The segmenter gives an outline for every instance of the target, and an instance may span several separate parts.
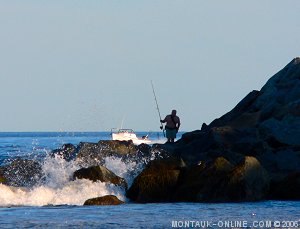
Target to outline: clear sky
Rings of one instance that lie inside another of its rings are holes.
[[[170,0],[133,1],[69,0],[28,0],[24,1],[8,0],[0,0],[0,94],[1,98],[0,131],[108,131],[113,127],[120,127],[123,120],[123,127],[139,130],[159,130],[159,121],[150,81],[153,80],[162,117],[171,113],[171,109],[177,109],[182,122],[182,131],[198,130],[203,122],[207,123],[229,111],[251,90],[261,88],[267,80],[295,57],[300,55],[300,0],[253,0],[243,1],[239,0],[219,1],[190,0],[186,1]]]

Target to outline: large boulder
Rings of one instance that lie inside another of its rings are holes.
[[[175,192],[175,197],[176,201],[206,202],[212,202],[229,201],[229,199],[226,195],[224,188],[228,181],[228,177],[230,172],[232,171],[234,167],[229,161],[222,157],[218,157],[211,165],[207,165],[205,162],[201,162],[197,165],[192,166],[186,171],[182,175],[180,180],[180,184]]]
[[[289,146],[294,147],[300,147],[300,117],[294,117],[290,115],[287,115],[280,120],[274,119],[276,118],[271,118],[263,122],[259,125],[259,129],[262,140],[263,138],[272,148],[287,147]]]
[[[99,197],[86,200],[84,203],[84,205],[117,205],[124,204],[124,202],[118,199],[116,196],[112,195],[107,195],[105,196]]]
[[[261,200],[265,199],[268,193],[270,184],[270,180],[268,172],[263,168],[258,160],[254,157],[245,157],[244,163],[234,168],[232,172],[229,177],[228,188],[228,193],[230,200],[237,201],[254,201]]]
[[[201,161],[205,161],[212,160],[220,156],[225,156],[224,154],[225,152],[227,158],[232,162],[240,162],[241,158],[240,155],[251,156],[255,156],[259,155],[264,147],[264,143],[259,139],[257,128],[249,128],[237,129],[231,126],[223,126],[219,127],[214,127],[206,131],[197,131],[183,135],[182,139],[176,144],[177,147],[173,151],[176,155],[183,158],[189,165],[193,165],[197,164]],[[212,152],[217,152],[213,154]]]
[[[127,190],[126,196],[133,201],[142,203],[151,202],[168,202],[173,201],[173,194],[174,190],[177,186],[179,176],[181,170],[185,168],[185,163],[179,158],[168,158],[166,159],[161,159],[155,160],[150,162],[147,166],[135,179],[132,185],[128,191]]]
[[[74,172],[73,177],[75,179],[87,179],[91,180],[95,182],[98,181],[110,183],[115,185],[123,187],[125,189],[127,189],[127,184],[124,178],[122,178],[118,176],[103,166],[92,166],[94,167],[84,168],[80,169]]]
[[[243,163],[235,166],[223,157],[219,157],[210,165],[206,165],[204,162],[190,168],[182,178],[182,181],[177,190],[175,199],[178,201],[207,202],[217,202],[240,201],[250,201],[261,200],[265,198],[269,189],[269,179],[268,174],[264,168],[260,164],[256,158],[252,157],[246,157]]]

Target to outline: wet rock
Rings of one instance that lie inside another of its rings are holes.
[[[125,180],[125,179],[122,178],[114,174],[114,173],[103,166],[92,166],[94,167],[84,168],[80,169],[74,172],[73,177],[75,179],[87,179],[91,180],[95,182],[98,181],[110,183],[115,185],[123,187],[125,189],[127,189],[127,184]]]
[[[255,201],[262,200],[266,197],[269,190],[270,180],[268,173],[261,165],[259,161],[254,157],[246,157],[244,163],[234,168],[233,172],[230,175],[229,180],[228,193],[231,200],[236,201]]]
[[[102,140],[98,142],[98,144],[105,153],[113,155],[126,155],[130,154],[135,153],[137,148],[135,146],[132,141],[125,141],[107,140]]]
[[[106,140],[102,140],[97,143],[90,143],[84,142],[79,144],[77,148],[77,156],[76,160],[86,167],[89,166],[104,165],[104,161],[105,157],[117,157],[121,158],[125,160],[135,160],[141,156],[145,156],[150,154],[150,148],[143,145],[139,146],[135,146],[131,141],[126,141]]]
[[[0,168],[0,183],[5,183],[6,181],[5,177],[4,176],[4,169]]]
[[[262,200],[267,194],[269,186],[269,179],[268,174],[260,164],[254,157],[245,157],[245,160],[242,164],[235,166],[223,157],[219,157],[210,165],[206,165],[204,162],[198,165],[191,167],[181,179],[183,179],[177,190],[175,196],[176,201],[208,202],[220,202],[243,201],[251,201]]]
[[[176,201],[206,202],[212,202],[229,201],[226,191],[229,178],[230,173],[234,167],[229,161],[222,157],[218,157],[211,165],[208,165],[204,162],[202,162],[189,168],[186,172],[181,178],[180,186],[178,188],[175,193],[175,197]]]
[[[100,197],[89,199],[84,202],[84,205],[117,205],[124,204],[124,202],[118,199],[116,196],[112,195],[105,195],[107,196]]]
[[[103,165],[104,163],[104,158],[105,156],[102,150],[102,148],[96,143],[82,142],[78,145],[77,149],[78,153],[77,154],[76,160],[82,164],[82,166],[89,167],[87,166],[92,166]]]
[[[126,196],[133,201],[142,203],[151,202],[168,202],[173,200],[173,192],[177,185],[178,180],[180,172],[185,167],[185,163],[179,158],[169,158],[167,159],[161,159],[150,162],[147,166],[135,179],[132,185],[128,191],[127,190]]]
[[[21,187],[21,186],[25,187],[29,187],[33,186],[39,182],[43,176],[42,167],[38,162],[31,160],[30,160],[18,158],[10,162],[12,163],[3,167],[3,175],[5,179],[5,184],[12,186]]]
[[[53,157],[57,155],[65,159],[65,160],[69,161],[75,158],[76,156],[76,147],[72,144],[65,144],[59,149],[53,150],[51,153],[51,154]]]

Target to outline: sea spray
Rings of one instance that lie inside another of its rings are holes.
[[[73,180],[73,172],[80,168],[80,167],[75,160],[71,161],[65,161],[61,156],[50,157],[52,156],[46,156],[44,161],[42,164],[42,170],[44,175],[40,182],[33,187],[29,188],[21,187],[14,187],[1,184],[0,187],[0,206],[33,206],[56,205],[82,205],[88,199],[108,195],[115,195],[121,200],[126,201],[125,194],[125,190],[118,186],[106,183],[99,182],[94,182],[84,179]],[[114,163],[110,158],[111,166],[120,164],[116,157],[117,162]],[[126,167],[122,173],[126,174]]]
[[[43,179],[43,183],[47,185],[49,187],[57,188],[65,185],[65,183],[71,180],[73,174],[76,170],[80,168],[80,167],[76,161],[67,161],[64,159],[59,155],[54,155],[54,157],[47,155],[47,156],[44,161],[42,167],[44,175]]]
[[[128,161],[128,160],[125,162],[121,160],[123,159],[113,156],[109,157],[106,157],[105,160],[105,167],[112,171],[113,172],[117,175],[125,179],[129,187],[130,187],[132,183],[134,178],[141,172],[144,166],[144,163],[141,162],[139,163],[135,161]]]
[[[18,187],[13,187],[0,184],[0,206],[34,206],[57,205],[82,205],[88,199],[101,196],[108,195],[113,195],[117,196],[121,200],[125,201],[124,192],[121,188],[110,184],[106,184],[101,182],[94,182],[87,180],[83,179],[67,182],[62,188],[52,188],[45,185],[32,188],[28,189]]]
[[[80,157],[69,161],[64,159],[63,155],[55,154],[49,151],[43,153],[43,157],[37,157],[35,161],[39,161],[43,176],[33,186],[29,186],[13,187],[1,184],[0,189],[0,206],[34,206],[57,205],[82,205],[87,199],[104,196],[105,195],[115,195],[121,200],[128,201],[125,196],[125,190],[121,187],[99,181],[95,182],[84,179],[78,179],[74,180],[73,175],[75,171],[83,167],[93,166],[89,163],[83,164]],[[162,156],[159,148],[154,147],[150,150],[150,154],[145,154],[139,151],[135,154],[123,155],[119,157],[115,155],[100,157],[102,161],[102,165],[109,169],[117,175],[125,179],[129,187],[132,183],[134,179],[143,169],[148,162],[154,159]]]
[[[124,159],[124,158],[113,156],[109,156],[104,158],[104,166],[113,172],[117,175],[125,179],[128,185],[129,188],[133,182],[134,178],[138,176],[139,174],[149,162],[150,161],[163,157],[160,150],[155,148],[150,150],[150,155],[139,157],[129,157]]]

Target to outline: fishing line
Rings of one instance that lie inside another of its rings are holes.
[[[160,112],[157,99],[156,94],[154,88],[154,86],[152,80],[151,81],[152,89],[154,97],[156,103],[156,107],[158,112],[159,118],[160,121],[161,119],[162,121]],[[163,136],[165,137],[165,133],[164,130],[163,125],[164,124],[160,123],[161,124],[160,128],[163,132]]]

